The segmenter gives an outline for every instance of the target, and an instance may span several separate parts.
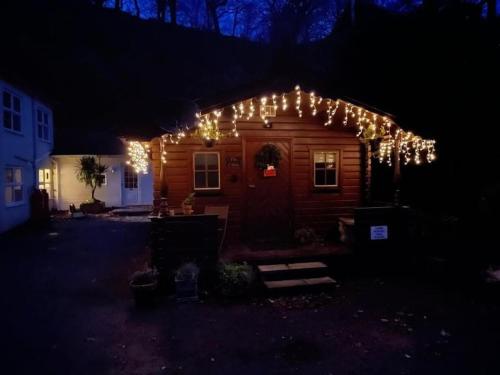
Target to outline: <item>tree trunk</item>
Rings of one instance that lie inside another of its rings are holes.
[[[486,0],[487,4],[487,20],[492,23],[495,21],[496,17],[496,12],[497,0]]]
[[[232,36],[235,36],[235,33],[237,25],[237,19],[239,11],[239,10],[237,7],[234,11],[233,21],[232,30]]]
[[[115,0],[114,7],[115,10],[121,10],[122,6],[122,0]]]
[[[92,198],[92,202],[95,202],[96,201],[95,197],[95,193],[97,186],[97,184],[93,184],[92,186],[91,184],[92,190],[91,196]]]
[[[141,15],[140,10],[139,0],[134,0],[134,5],[136,13],[136,16],[140,18]]]
[[[169,0],[169,9],[171,21],[172,26],[173,25],[177,25],[177,0]]]
[[[157,19],[161,21],[165,21],[166,5],[166,1],[168,0],[156,0],[157,10]]]

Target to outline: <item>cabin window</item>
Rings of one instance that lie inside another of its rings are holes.
[[[38,108],[36,112],[37,128],[37,130],[38,138],[47,141],[49,141],[49,116],[48,112],[40,108]]]
[[[194,153],[193,158],[194,170],[194,190],[211,190],[220,189],[220,160],[219,153],[215,152],[200,152],[198,153]]]
[[[338,169],[339,151],[322,151],[320,152],[314,152],[314,187],[338,187]]]
[[[22,202],[24,197],[23,190],[23,182],[22,169],[18,167],[6,167],[4,173],[4,178],[5,186],[4,193],[5,201],[6,205],[11,205]]]
[[[2,119],[4,128],[17,132],[21,132],[21,99],[17,96],[8,92],[4,91],[2,97],[3,117]]]
[[[137,189],[138,187],[138,175],[133,168],[133,167],[126,165],[124,169],[124,187],[127,189]],[[107,185],[107,180],[106,183]]]

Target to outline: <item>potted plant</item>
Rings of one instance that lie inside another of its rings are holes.
[[[153,304],[155,300],[156,294],[158,287],[158,272],[154,269],[147,269],[145,270],[137,271],[131,276],[129,284],[130,287],[134,296],[134,299],[137,306],[149,306]]]
[[[182,204],[183,212],[186,215],[191,215],[193,212],[193,207],[195,199],[195,195],[194,193],[190,193],[184,200]]]
[[[82,156],[78,163],[76,172],[78,180],[91,188],[91,199],[88,201],[80,205],[80,210],[85,213],[90,213],[95,214],[105,212],[105,203],[99,200],[95,196],[95,191],[103,185],[105,181],[105,172],[107,171],[108,167],[100,162],[100,158],[92,156]]]

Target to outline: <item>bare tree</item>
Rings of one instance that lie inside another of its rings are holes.
[[[134,4],[135,12],[136,16],[139,17],[141,16],[141,12],[140,7],[139,0],[134,0]]]
[[[177,25],[177,0],[170,0],[168,1],[169,5],[169,9],[171,24],[173,25]]]
[[[154,0],[156,1],[156,5],[157,19],[161,21],[165,21],[166,11],[167,4],[167,0]]]
[[[209,29],[214,31],[220,34],[220,29],[219,20],[218,9],[226,5],[229,0],[206,0],[206,5],[208,25]]]

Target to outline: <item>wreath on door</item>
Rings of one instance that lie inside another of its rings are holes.
[[[274,166],[274,168],[278,168],[282,157],[280,151],[278,147],[272,144],[266,144],[256,153],[255,158],[255,165],[257,169],[263,170],[267,169],[268,165]]]

